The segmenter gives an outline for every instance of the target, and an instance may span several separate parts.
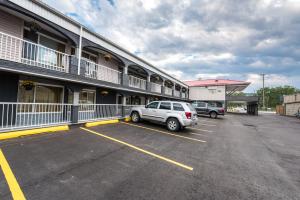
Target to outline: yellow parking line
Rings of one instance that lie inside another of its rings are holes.
[[[123,122],[120,123],[126,124],[131,126],[135,126],[136,127],[145,129],[158,132],[161,133],[173,136],[183,138],[189,140],[191,140],[199,142],[205,143],[206,141],[193,138],[183,136],[175,134],[174,134],[167,132],[155,129],[142,126],[132,124]]]
[[[197,130],[204,132],[209,132],[210,133],[214,131],[203,129],[193,128],[189,127],[188,129]]]
[[[95,131],[91,130],[81,127],[80,128],[82,129],[89,132],[94,134],[105,138],[113,141],[127,146],[131,148],[144,153],[152,156],[165,161],[169,163],[171,163],[178,166],[191,171],[193,170],[193,168],[189,166],[183,164],[167,158],[154,153],[148,151],[140,148],[136,146],[130,144],[114,138],[110,137],[106,135],[101,134]]]
[[[1,149],[0,150],[0,165],[3,171],[3,173],[5,177],[9,187],[12,194],[13,199],[16,200],[25,200],[25,197],[14,175],[3,153]]]

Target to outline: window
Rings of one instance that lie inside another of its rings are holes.
[[[146,106],[146,108],[157,109],[159,103],[157,102],[153,102],[149,104]]]
[[[79,95],[79,103],[82,104],[95,104],[96,91],[95,93],[95,91],[83,90],[82,90]]]
[[[32,88],[25,88],[22,81],[21,80],[19,84],[18,95],[18,102],[27,103],[62,103],[63,97],[63,88],[58,86],[52,86],[40,84],[36,83]]]
[[[60,103],[62,102],[62,98],[63,88],[59,87],[55,87],[42,85],[37,85],[36,88],[36,92],[35,103]]]
[[[178,103],[173,103],[173,110],[176,111],[185,111],[182,105]]]
[[[209,101],[208,106],[213,107],[222,108],[223,106],[224,105],[220,102],[210,102]]]
[[[171,103],[169,102],[161,102],[159,109],[170,110],[171,110]]]
[[[198,102],[197,105],[197,107],[206,107],[206,103],[204,102]]]
[[[63,101],[63,87],[57,86],[53,86],[36,83],[31,87],[26,87],[23,85],[24,81],[20,81],[18,91],[18,102],[23,103],[51,103],[49,104],[36,104],[37,105],[28,104],[20,105],[18,108],[18,112],[49,112],[60,111],[60,107],[55,107],[55,110],[53,109],[54,107],[50,105],[50,104],[54,103],[62,103]]]
[[[191,111],[196,111],[194,107],[189,103],[185,104],[188,106]]]
[[[209,93],[214,94],[218,91],[215,89],[208,89]]]

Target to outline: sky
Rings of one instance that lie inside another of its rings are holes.
[[[252,83],[245,92],[254,92],[262,86],[262,79],[260,74],[266,73],[266,86],[271,87],[283,85],[289,85],[300,88],[300,0],[199,0],[129,0],[42,0],[46,3],[131,52],[181,80],[188,80],[214,78],[234,79],[248,81]]]

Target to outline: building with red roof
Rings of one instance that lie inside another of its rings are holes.
[[[214,101],[225,101],[226,97],[226,95],[230,95],[235,92],[239,92],[245,89],[251,83],[249,82],[235,80],[221,79],[207,79],[205,80],[201,80],[185,81],[185,82],[189,87],[189,98],[192,100]]]

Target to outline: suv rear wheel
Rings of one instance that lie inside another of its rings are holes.
[[[140,121],[140,117],[138,112],[132,112],[131,116],[132,122],[136,123]]]
[[[180,129],[180,125],[179,121],[175,118],[169,118],[167,121],[167,126],[168,130],[173,131],[178,131]]]
[[[217,113],[213,111],[213,112],[210,113],[210,117],[216,119],[217,117]]]

